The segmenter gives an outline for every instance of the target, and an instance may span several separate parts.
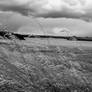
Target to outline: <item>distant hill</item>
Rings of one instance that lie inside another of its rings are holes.
[[[24,40],[26,39],[24,38],[49,38],[60,39],[64,39],[72,41],[92,41],[92,37],[84,37],[70,36],[60,36],[46,35],[35,35],[31,34],[33,35],[29,34],[31,35],[27,34],[22,34],[15,32],[10,32],[1,30],[0,33],[1,38],[13,39],[11,38],[15,37],[15,39]],[[6,36],[6,37],[5,38],[5,36]]]

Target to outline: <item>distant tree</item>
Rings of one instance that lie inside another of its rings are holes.
[[[11,39],[12,38],[11,35],[12,35],[11,32],[8,31],[8,29],[7,25],[5,25],[1,24],[0,27],[0,37],[1,35],[4,39],[8,39],[6,38]]]
[[[76,41],[77,41],[77,40],[76,36],[73,36],[69,38],[69,40]]]

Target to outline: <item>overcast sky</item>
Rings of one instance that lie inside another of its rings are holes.
[[[23,33],[41,34],[45,34],[62,35],[69,35],[86,36],[92,36],[92,0],[0,0],[0,22],[4,24],[7,24],[11,32],[12,31],[17,31]]]

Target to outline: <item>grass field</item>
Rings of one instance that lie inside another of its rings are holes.
[[[38,40],[39,39],[28,39],[25,41],[18,41],[14,42],[9,40],[0,40],[0,92],[92,92],[92,47],[91,49],[92,43],[90,42],[81,42],[69,41],[61,40],[49,39],[51,40],[45,39],[47,40],[42,39]]]

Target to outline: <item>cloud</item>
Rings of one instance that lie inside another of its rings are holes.
[[[75,18],[82,19],[87,21],[91,21],[92,17],[92,1],[90,0],[0,0],[0,10],[5,11],[10,11],[17,12],[21,14],[26,16],[31,15],[35,17],[42,17],[49,18],[47,17],[54,18],[59,18],[63,17],[68,18]]]
[[[44,32],[42,31],[38,28],[28,26],[24,26],[20,28],[19,27],[18,33],[27,34],[33,34],[36,35],[34,34],[40,35],[44,35]],[[38,30],[37,31],[37,29],[38,29]],[[26,31],[25,32],[25,30],[26,30]]]
[[[6,11],[11,12],[16,12],[26,16],[28,15],[28,10],[32,10],[29,8],[27,8],[24,6],[12,3],[8,3],[8,5],[5,1],[5,3],[1,3],[0,1],[0,9],[1,11],[5,11],[8,12]]]
[[[66,28],[65,28],[56,27],[52,30],[55,35],[59,35],[66,36],[72,36],[72,33],[70,29]]]

